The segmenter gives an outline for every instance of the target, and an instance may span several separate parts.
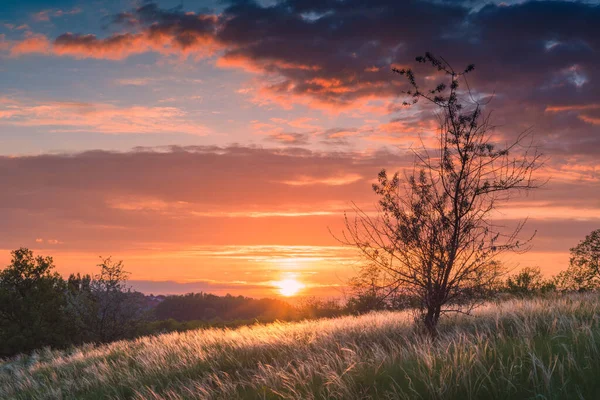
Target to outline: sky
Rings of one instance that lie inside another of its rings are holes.
[[[459,68],[475,63],[469,83],[476,97],[489,100],[498,139],[506,141],[530,127],[546,161],[539,174],[550,181],[539,190],[515,199],[497,215],[497,222],[509,226],[528,216],[525,235],[537,232],[530,252],[505,258],[509,268],[536,266],[549,276],[568,266],[569,249],[600,225],[600,4],[594,1],[371,0],[157,1],[2,0],[0,12],[0,266],[9,263],[11,250],[23,246],[54,257],[59,273],[96,273],[100,256],[123,260],[134,288],[151,294],[202,291],[260,296],[278,296],[276,281],[295,279],[303,283],[302,295],[343,296],[347,280],[361,265],[354,250],[339,244],[345,210],[350,212],[352,201],[365,210],[373,209],[377,200],[370,188],[380,169],[401,170],[413,163],[412,148],[436,133],[436,119],[430,107],[403,107],[405,84],[390,68],[412,67],[415,57],[429,50]]]

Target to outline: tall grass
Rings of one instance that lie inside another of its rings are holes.
[[[552,299],[512,300],[479,308],[474,316],[460,316],[443,321],[439,339],[433,342],[413,330],[409,314],[384,312],[361,316],[292,323],[279,323],[228,330],[214,329],[174,333],[99,346],[84,346],[68,351],[43,351],[0,364],[0,399],[90,399],[119,398],[146,399],[273,399],[278,398],[301,399],[323,398],[346,399],[378,398],[405,399],[600,399],[600,296],[590,294],[560,297]]]

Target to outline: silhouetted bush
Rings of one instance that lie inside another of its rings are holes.
[[[556,286],[553,280],[547,280],[543,278],[540,269],[536,267],[525,267],[519,272],[508,277],[505,285],[502,291],[513,295],[524,296],[531,296],[548,293],[556,290]]]

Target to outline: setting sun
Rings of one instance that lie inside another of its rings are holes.
[[[287,297],[294,296],[300,291],[305,288],[305,285],[297,280],[292,278],[289,278],[274,282],[275,287],[277,287],[280,294]]]

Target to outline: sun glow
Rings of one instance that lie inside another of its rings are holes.
[[[289,297],[296,295],[300,291],[305,288],[304,284],[293,278],[289,278],[273,282],[274,286],[278,289],[279,293],[284,296]]]

